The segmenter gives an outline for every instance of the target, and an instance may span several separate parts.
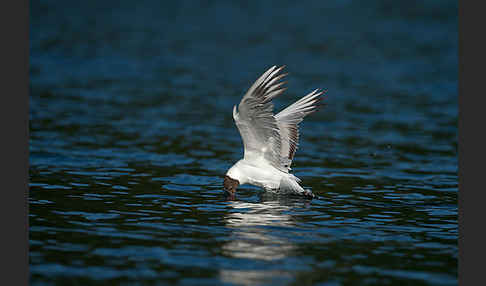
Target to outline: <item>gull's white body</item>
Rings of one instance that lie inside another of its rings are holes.
[[[296,193],[310,195],[310,191],[304,189],[297,183],[301,180],[289,173],[282,172],[274,167],[262,158],[259,160],[250,160],[241,159],[229,169],[226,175],[239,181],[240,185],[249,184],[264,188],[265,190],[280,193]]]
[[[262,75],[250,88],[237,107],[233,107],[233,117],[242,138],[244,149],[244,158],[235,163],[226,173],[231,179],[238,180],[240,185],[249,184],[261,187],[268,191],[280,193],[290,193],[308,196],[313,196],[312,192],[303,188],[299,185],[300,179],[289,173],[293,157],[297,148],[299,135],[298,126],[305,116],[315,111],[323,93],[315,90],[275,115],[273,113],[273,105],[271,100],[282,93],[287,88],[280,88],[285,83],[278,81],[287,74],[278,74],[284,67],[278,68],[274,65]]]

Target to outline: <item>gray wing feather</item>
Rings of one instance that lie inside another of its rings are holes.
[[[299,100],[278,113],[275,117],[281,133],[282,144],[281,145],[281,156],[288,158],[289,162],[288,167],[289,169],[295,153],[298,147],[299,135],[299,128],[298,124],[304,119],[304,117],[318,110],[319,105],[318,104],[322,98],[321,95],[325,93],[316,89]]]
[[[298,145],[299,136],[298,125],[303,119],[307,115],[316,111],[320,97],[325,92],[315,90],[286,108],[276,115],[273,114],[273,107],[272,99],[283,93],[287,89],[282,86],[286,83],[279,81],[288,74],[280,74],[284,67],[277,68],[276,66],[272,66],[255,81],[244,96],[238,105],[233,107],[233,117],[242,138],[244,149],[244,158],[251,161],[263,157],[275,167],[280,170],[288,173],[293,158]]]
[[[273,66],[257,79],[242,99],[238,105],[238,110],[234,105],[233,112],[234,119],[243,141],[244,149],[244,158],[250,160],[257,159],[262,156],[275,167],[282,171],[289,171],[284,165],[288,164],[288,159],[281,156],[281,140],[279,127],[273,113],[273,104],[271,100],[284,92],[287,89],[282,87],[285,82],[279,82],[286,74],[278,74],[285,68]]]

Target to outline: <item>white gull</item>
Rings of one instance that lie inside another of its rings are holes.
[[[318,104],[324,91],[315,90],[303,97],[274,116],[272,99],[283,93],[287,89],[282,86],[286,83],[280,81],[286,74],[279,73],[285,68],[273,66],[260,76],[253,84],[244,96],[238,105],[233,107],[233,117],[242,139],[244,147],[244,157],[232,166],[226,173],[223,184],[226,192],[234,196],[237,186],[245,184],[249,184],[261,187],[268,191],[283,194],[296,194],[308,197],[316,197],[311,191],[303,188],[299,185],[300,179],[289,173],[291,164],[298,145],[299,135],[298,125],[306,115],[315,112],[320,105]]]

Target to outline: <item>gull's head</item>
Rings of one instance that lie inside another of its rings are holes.
[[[234,195],[236,191],[236,189],[240,184],[238,180],[232,178],[227,175],[225,175],[223,183],[224,190],[231,195]]]
[[[237,186],[247,183],[246,177],[242,172],[241,160],[236,163],[229,169],[225,175],[223,183],[223,185],[225,192],[226,192],[232,196],[236,193]]]

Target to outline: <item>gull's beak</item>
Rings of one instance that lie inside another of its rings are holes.
[[[224,188],[224,190],[228,195],[232,196],[236,193],[236,189],[234,188]]]

